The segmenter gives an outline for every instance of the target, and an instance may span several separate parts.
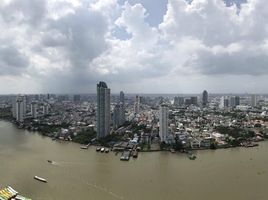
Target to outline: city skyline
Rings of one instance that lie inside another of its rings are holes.
[[[202,0],[189,1],[185,0],[159,0],[157,5],[153,0],[108,0],[104,1],[96,0],[73,1],[31,0],[22,1],[14,0],[3,0],[0,4],[0,26],[4,31],[1,36],[0,57],[0,94],[21,93],[95,93],[95,84],[100,80],[106,81],[114,92],[127,91],[131,93],[198,93],[204,89],[214,93],[268,93],[268,89],[265,87],[268,76],[267,44],[266,15],[267,6],[263,0]]]

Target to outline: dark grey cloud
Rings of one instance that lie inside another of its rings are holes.
[[[11,45],[4,45],[3,43],[1,44],[0,45],[0,75],[18,75],[24,72],[28,66],[29,63],[27,57],[17,50],[16,47],[15,47]]]

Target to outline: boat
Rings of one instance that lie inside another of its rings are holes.
[[[88,149],[88,146],[80,146],[81,149]]]
[[[170,149],[170,150],[171,153],[175,153],[175,150],[174,149]]]
[[[18,194],[15,198],[15,200],[30,200],[32,199],[19,195]]]
[[[137,158],[138,156],[138,151],[136,150],[134,150],[133,154],[133,158]]]
[[[96,150],[97,152],[101,150],[101,147],[97,147]]]
[[[102,147],[100,151],[103,153],[105,151],[104,147],[103,149]]]
[[[196,155],[192,154],[193,153],[188,153],[188,155],[187,155],[190,160],[195,160],[197,158]]]
[[[105,153],[109,153],[109,148],[106,148],[105,151]]]
[[[124,161],[128,161],[130,158],[130,151],[124,151],[121,156],[120,159],[120,160]]]
[[[53,163],[53,161],[51,160],[47,160],[48,163]]]
[[[46,184],[47,180],[46,179],[36,176],[34,176],[34,179],[38,180],[42,182],[45,182]]]
[[[19,193],[12,188],[13,187],[7,186],[7,187],[1,190],[0,191],[0,199],[7,200],[8,198],[8,200],[13,198]]]

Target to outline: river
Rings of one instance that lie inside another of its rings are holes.
[[[0,121],[0,188],[10,185],[24,195],[36,200],[78,200],[82,199],[93,200],[114,200],[118,199],[131,200],[172,200],[176,199],[189,200],[199,199],[203,200],[224,200],[228,199],[243,200],[268,200],[268,142],[262,142],[258,148],[240,148],[216,150],[205,150],[197,152],[197,159],[193,161],[188,159],[185,155],[177,153],[173,154],[166,152],[140,153],[136,160],[132,159],[128,162],[120,161],[119,154],[117,156],[111,152],[107,154],[96,152],[94,147],[82,151],[77,143],[54,141],[37,133],[34,133],[19,129],[9,122]],[[43,183],[32,179],[36,175],[46,178],[49,183]],[[48,164],[47,159],[54,160],[56,164]]]

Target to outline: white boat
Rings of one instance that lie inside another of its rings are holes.
[[[105,153],[109,153],[109,148],[106,148],[105,151]]]
[[[36,176],[34,176],[34,179],[38,180],[42,182],[45,182],[46,184],[47,180],[46,179]]]
[[[101,149],[102,154],[105,150],[105,148],[101,148]]]

